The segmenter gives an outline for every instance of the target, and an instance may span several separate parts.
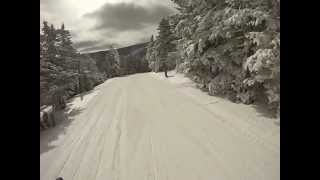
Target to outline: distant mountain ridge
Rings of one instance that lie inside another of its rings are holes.
[[[117,49],[119,53],[120,56],[125,56],[129,54],[129,53],[139,49],[146,49],[147,46],[149,42],[144,42],[146,43],[141,43],[128,46],[120,48]],[[101,51],[93,52],[84,53],[82,54],[90,55],[92,57],[97,57],[103,55],[105,55],[111,53],[111,51],[109,50],[99,50]]]
[[[149,70],[147,61],[145,61],[145,57],[147,49],[147,46],[149,42],[144,42],[146,43],[141,43],[117,49],[118,52],[122,63],[123,70],[122,75],[128,74],[132,74],[137,73],[150,71]],[[109,78],[116,76],[112,71],[111,73],[115,60],[111,50],[103,50],[105,51],[92,52],[88,53],[84,53],[81,55],[87,56],[94,60],[100,72],[105,74]]]

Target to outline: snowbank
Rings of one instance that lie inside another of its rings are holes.
[[[67,103],[68,109],[67,113],[69,113],[73,110],[77,109],[81,109],[85,108],[92,99],[99,94],[101,88],[112,82],[115,79],[110,79],[103,83],[97,86],[92,90],[88,92],[85,92],[73,98]]]
[[[279,118],[275,118],[273,117],[261,108],[257,108],[257,105],[253,104],[249,105],[234,103],[224,98],[219,97],[215,96],[211,96],[207,93],[202,91],[197,87],[195,82],[194,82],[183,74],[175,71],[168,72],[169,78],[165,78],[164,73],[153,73],[155,72],[150,73],[152,77],[162,81],[168,82],[173,85],[178,87],[178,90],[182,93],[190,97],[194,100],[200,104],[206,106],[204,107],[210,110],[214,109],[215,113],[217,108],[223,116],[227,116],[234,119],[239,119],[239,114],[242,117],[247,117],[246,121],[252,121],[253,124],[258,120],[268,121],[270,122],[279,124],[280,120]],[[219,103],[219,105],[215,104]]]

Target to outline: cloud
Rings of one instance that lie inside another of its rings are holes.
[[[40,0],[40,25],[44,19],[58,28],[63,22],[67,29],[71,31],[72,40],[76,49],[81,52],[88,51],[94,51],[108,49],[110,44],[117,44],[120,48],[149,40],[152,34],[156,35],[158,33],[157,29],[159,21],[164,17],[177,13],[174,4],[171,0],[89,0]]]
[[[149,6],[142,6],[137,4],[131,3],[127,3],[121,2],[123,3],[118,3],[114,4],[108,3],[105,4],[100,8],[93,12],[85,14],[83,17],[96,19],[98,23],[93,29],[96,30],[100,30],[110,32],[110,31],[115,32],[131,31],[135,31],[143,29],[148,26],[154,24],[158,24],[162,17],[165,17],[176,12],[173,9],[168,7],[161,4],[153,4]]]

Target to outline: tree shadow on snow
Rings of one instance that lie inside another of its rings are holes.
[[[54,142],[59,139],[59,136],[65,136],[68,129],[77,115],[81,114],[84,109],[73,109],[71,110],[67,107],[66,109],[59,111],[55,113],[55,117],[57,117],[56,121],[56,125],[55,127],[51,127],[45,130],[41,131],[40,132],[40,155],[43,153],[47,152],[55,148],[56,146]]]
[[[276,118],[276,112],[268,109],[268,108],[267,104],[261,103],[255,103],[253,104],[252,105],[252,106],[260,116],[268,118]]]

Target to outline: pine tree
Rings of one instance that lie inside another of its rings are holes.
[[[152,46],[153,48],[154,42],[154,36],[152,35],[148,44],[147,49],[150,50],[151,50]],[[147,53],[148,55],[148,52]]]
[[[49,27],[48,22],[44,21],[43,24],[40,35],[40,81],[41,99],[40,104],[53,104],[57,107],[64,107],[63,97],[67,96],[67,90],[70,84],[74,83],[75,75],[74,68],[71,62],[75,61],[76,52],[72,45],[70,33],[64,29],[64,24],[61,29],[57,29],[51,24]]]
[[[154,36],[152,35],[149,42],[147,46],[147,51],[145,56],[145,60],[150,63],[152,62],[150,61],[153,61],[152,57],[154,42]]]
[[[58,35],[57,39],[59,43],[59,54],[63,55],[61,56],[74,57],[76,53],[76,50],[73,48],[71,39],[71,35],[70,31],[65,29],[65,25],[63,23],[58,31]]]
[[[167,65],[167,61],[166,63],[168,56],[168,52],[172,51],[173,47],[174,49],[174,44],[172,44],[173,36],[171,30],[170,32],[171,26],[170,28],[169,20],[165,18],[163,18],[160,22],[158,29],[159,30],[159,34],[157,38],[158,43],[159,43],[157,48],[158,54],[159,59],[157,63],[160,69],[163,69],[160,67],[164,66],[166,69]]]
[[[56,56],[56,46],[55,48],[56,36],[55,29],[53,25],[49,26],[47,21],[44,21],[43,24],[42,31],[42,35],[40,41],[42,47],[41,50],[43,60],[49,61],[53,62]]]
[[[114,59],[117,65],[120,65],[120,60],[121,62],[120,57],[120,56],[117,49],[115,48],[113,47],[115,46],[111,46],[111,51],[114,57]]]
[[[118,50],[113,47],[115,46],[111,46],[110,50],[112,55],[113,55],[114,62],[113,66],[112,66],[116,76],[119,75],[123,74],[122,73],[122,70],[120,65],[122,64],[121,61],[120,56]]]
[[[51,62],[55,62],[56,57],[57,53],[56,42],[57,44],[57,39],[56,35],[57,35],[55,28],[53,25],[54,24],[51,24],[48,36],[48,41],[49,39],[48,44],[49,42],[48,46],[48,50],[49,58],[51,61]]]
[[[63,24],[62,24],[60,29],[57,30],[57,51],[58,59],[61,65],[68,69],[75,71],[76,71],[77,62],[76,57],[77,57],[77,53],[74,47],[72,46],[71,35],[70,31],[65,29],[65,25]]]

